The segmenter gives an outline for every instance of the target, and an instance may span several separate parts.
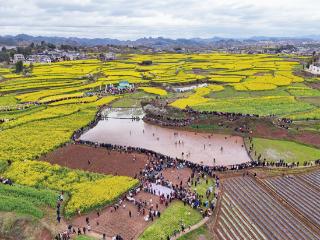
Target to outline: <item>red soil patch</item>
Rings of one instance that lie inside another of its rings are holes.
[[[109,237],[119,234],[125,239],[136,239],[144,231],[146,227],[152,224],[152,221],[145,222],[143,214],[138,215],[137,207],[133,203],[126,201],[124,201],[117,211],[114,211],[113,207],[108,207],[101,211],[99,218],[96,212],[85,215],[79,217],[75,217],[70,223],[75,227],[86,227],[86,217],[90,217],[89,218],[90,225],[93,231],[103,234],[104,233]],[[150,203],[150,199],[152,199],[152,203],[154,206],[154,210],[158,202],[159,210],[162,213],[165,208],[165,206],[159,203],[159,197],[145,192],[139,192],[134,198],[138,200],[146,201]],[[132,214],[132,218],[129,217],[129,210]],[[148,213],[148,209],[146,209],[146,216]],[[98,221],[99,225],[96,225]],[[125,208],[122,206],[125,205]]]
[[[315,146],[320,147],[320,135],[318,134],[313,133],[309,132],[304,132],[300,134],[295,137],[296,140],[300,142],[307,143],[305,144],[310,144]]]
[[[189,168],[175,169],[177,168],[169,168],[162,171],[162,174],[165,180],[171,181],[173,185],[180,185],[181,181],[183,186],[187,186],[188,178],[191,177],[192,170]]]
[[[305,131],[297,134],[291,134],[287,131],[289,130],[281,129],[273,129],[264,125],[257,125],[253,135],[259,137],[267,138],[272,139],[282,139],[291,140],[305,144],[310,145],[312,145],[316,147],[320,147],[320,134]]]
[[[148,157],[144,154],[132,153],[123,153],[116,151],[110,151],[106,149],[97,147],[97,148],[84,145],[72,144],[68,145],[60,148],[48,154],[41,159],[47,161],[51,163],[56,164],[70,168],[100,173],[127,176],[133,177],[140,172],[148,161]],[[87,162],[90,161],[90,164]]]
[[[257,124],[255,131],[254,130],[254,135],[262,136],[266,138],[273,138],[278,139],[286,137],[288,135],[288,131],[284,129],[271,129],[270,127],[259,124],[258,126]]]

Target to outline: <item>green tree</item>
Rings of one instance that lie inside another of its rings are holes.
[[[16,73],[21,73],[22,72],[24,68],[23,63],[23,61],[18,61],[15,65],[15,69]]]

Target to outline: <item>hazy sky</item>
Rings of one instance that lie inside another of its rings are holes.
[[[296,36],[320,34],[320,0],[0,0],[0,35],[25,33],[33,35],[95,37],[105,37],[123,39],[133,39],[150,36],[155,37],[160,36],[173,38],[210,37],[214,36],[229,37],[268,36]]]

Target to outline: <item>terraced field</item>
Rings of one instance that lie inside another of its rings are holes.
[[[320,226],[320,204],[319,200],[320,196],[320,191],[308,185],[308,179],[309,178],[305,178],[307,182],[303,181],[304,177],[303,176],[301,180],[297,177],[279,177],[275,178],[272,178],[264,181],[279,195],[295,208],[300,211],[300,213],[304,215],[309,219],[319,226]],[[312,175],[311,180],[314,177],[319,176],[319,172],[317,172]]]
[[[95,59],[53,63],[49,65],[35,64],[29,77],[11,73],[10,69],[0,68],[0,72],[5,81],[0,84],[0,94],[13,94],[22,102],[36,102],[45,103],[53,100],[80,98],[85,97],[85,92],[102,89],[109,84],[117,84],[120,80],[125,80],[131,83],[140,85],[142,91],[168,98],[174,107],[183,108],[189,106],[201,111],[215,111],[249,113],[263,115],[275,114],[281,116],[287,116],[298,120],[311,118],[319,119],[319,112],[316,104],[308,101],[307,97],[320,97],[320,91],[306,85],[303,78],[294,74],[295,68],[299,66],[298,61],[284,56],[278,56],[262,54],[257,55],[235,54],[231,55],[226,54],[213,53],[209,54],[184,54],[126,55],[117,61],[103,62]],[[167,94],[165,87],[172,85],[189,85],[200,81],[208,83],[208,86],[197,90],[188,97]],[[153,65],[141,67],[140,63],[145,60],[151,60]],[[78,100],[69,100],[60,104],[71,103]],[[80,103],[90,101],[87,99],[79,99]],[[229,95],[232,90],[233,94]]]
[[[239,177],[226,180],[223,185],[224,187],[224,192],[221,203],[221,209],[216,224],[215,231],[219,239],[280,239],[320,239],[320,236],[315,235],[306,225],[301,222],[288,210],[280,204],[269,194],[259,186],[250,177]]]

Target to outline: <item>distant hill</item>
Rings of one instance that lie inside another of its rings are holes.
[[[21,34],[14,36],[8,35],[4,36],[0,36],[0,45],[14,46],[19,45],[26,45],[32,43],[39,43],[42,41],[58,45],[65,44],[77,46],[121,45],[138,46],[144,46],[156,48],[183,47],[212,47],[232,45],[236,45],[258,43],[261,41],[271,41],[275,42],[284,41],[296,42],[298,43],[302,41],[313,41],[317,42],[320,41],[320,35],[307,36],[290,38],[291,37],[273,37],[257,36],[245,39],[236,39],[215,37],[203,39],[204,38],[178,39],[173,39],[160,37],[154,38],[150,37],[146,38],[142,38],[135,40],[121,40],[109,38],[92,38],[64,37],[33,36],[25,34]]]

